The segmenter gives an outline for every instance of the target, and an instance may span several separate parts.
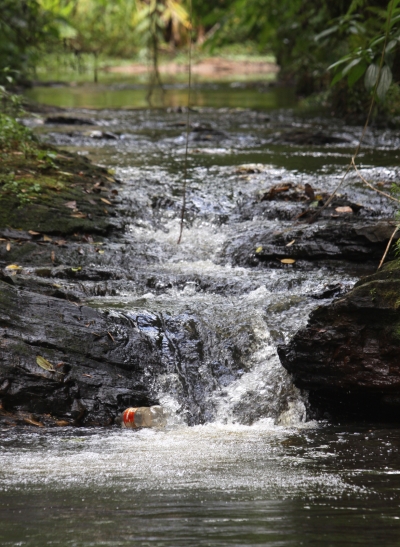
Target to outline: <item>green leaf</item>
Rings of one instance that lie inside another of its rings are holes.
[[[370,46],[372,48],[378,45],[384,41],[385,40],[385,36],[383,35],[379,35],[381,36],[376,37],[371,41]]]
[[[338,66],[348,61],[351,57],[349,54],[338,61],[334,63],[327,68],[327,70],[330,70],[337,67]]]
[[[386,47],[385,53],[388,53],[397,46],[398,42],[397,38],[389,42]]]
[[[379,100],[383,100],[384,99],[389,88],[392,82],[392,73],[390,68],[388,65],[384,65],[382,69],[378,86],[376,92],[379,99]]]
[[[343,79],[344,76],[342,71],[341,71],[337,73],[332,80],[330,85],[333,86],[342,79]]]
[[[326,29],[315,36],[313,40],[318,41],[329,36],[338,30],[339,26],[337,25],[334,26],[327,29]]]
[[[347,74],[351,71],[351,69],[357,65],[361,62],[361,60],[359,57],[358,59],[354,59],[342,70],[343,76]]]
[[[38,365],[39,366],[45,370],[52,372],[56,372],[52,364],[44,358],[40,356],[37,356],[36,361]]]
[[[374,87],[376,84],[378,78],[379,72],[379,67],[377,64],[373,63],[371,64],[370,64],[366,71],[364,82],[365,87],[367,91],[371,91]]]
[[[351,87],[362,77],[366,70],[367,66],[364,60],[362,62],[353,68],[350,72],[348,76],[348,83],[349,87]]]

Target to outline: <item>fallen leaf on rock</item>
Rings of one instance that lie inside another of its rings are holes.
[[[72,209],[76,209],[77,207],[76,201],[69,201],[69,202],[64,203],[65,207]]]
[[[81,375],[87,377],[92,378],[92,375],[87,374],[83,374]]]
[[[55,242],[57,245],[62,246],[66,244],[67,242],[64,240],[59,240]]]
[[[286,264],[293,264],[297,261],[295,259],[287,258],[283,259],[280,259],[281,263]]]
[[[63,362],[59,362],[56,366],[56,368],[59,368],[65,365],[65,363]]]
[[[43,235],[43,241],[52,242],[52,238],[48,237],[47,235]]]
[[[288,244],[285,245],[288,247],[292,246],[295,242],[295,240],[290,241]]]
[[[52,286],[55,288],[62,288],[62,285],[55,283],[54,282]]]
[[[7,243],[6,250],[9,251],[11,250],[11,244],[9,243]]]
[[[37,427],[44,427],[44,425],[42,423],[35,420],[34,419],[25,417],[23,420],[24,422],[30,425],[33,425]]]
[[[89,199],[88,202],[93,205],[96,205],[97,204],[96,201],[95,201],[91,199]]]
[[[18,270],[22,269],[22,267],[15,264],[13,264],[6,266],[5,270]]]
[[[45,370],[52,372],[55,372],[55,370],[52,364],[44,358],[40,356],[37,356],[36,361],[38,365],[39,366]]]
[[[82,269],[82,268],[80,265],[79,267],[73,268],[71,268],[71,271],[76,272],[81,271]]]
[[[256,248],[255,252],[257,253],[261,253],[263,249],[263,248],[264,247],[260,246]]]
[[[51,253],[51,261],[54,262],[55,262],[55,253],[53,250]]]
[[[40,233],[32,230],[30,230],[27,232],[31,235],[36,236],[40,235]]]
[[[104,213],[107,214],[108,214],[108,210],[107,209],[103,209]]]
[[[339,213],[353,213],[353,211],[351,207],[347,206],[342,206],[344,207],[339,207],[335,208],[335,211]]]
[[[69,424],[70,423],[64,420],[58,420],[60,421],[56,421],[55,424],[60,427],[63,427],[71,425]]]
[[[80,212],[74,214],[72,214],[71,217],[76,218],[86,218],[87,216],[87,214]]]
[[[108,200],[105,198],[100,198],[101,201],[109,205],[112,205],[112,203]]]
[[[99,249],[96,251],[100,254],[104,254],[106,252],[103,250]]]

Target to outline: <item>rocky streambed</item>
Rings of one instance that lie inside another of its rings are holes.
[[[2,201],[0,306],[0,383],[1,419],[4,424],[57,425],[111,425],[125,407],[163,403],[174,418],[192,425],[217,420],[250,423],[265,417],[283,424],[328,412],[330,416],[362,417],[372,398],[386,416],[398,403],[397,269],[389,266],[381,275],[368,277],[350,290],[360,277],[374,273],[394,228],[394,208],[385,197],[369,191],[355,175],[328,208],[322,207],[338,180],[361,129],[322,119],[304,120],[290,113],[202,109],[191,114],[189,179],[183,243],[177,246],[183,182],[185,113],[181,109],[168,111],[72,111],[26,120],[44,140],[60,147],[47,171],[63,185],[46,191],[26,203],[10,191]],[[397,178],[397,133],[371,129],[362,158],[362,174],[386,192]],[[99,167],[93,167],[84,157],[88,155]]]

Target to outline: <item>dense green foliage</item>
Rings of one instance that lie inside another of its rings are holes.
[[[19,150],[23,147],[29,146],[34,140],[32,132],[17,122],[11,117],[5,114],[0,113],[0,150]]]
[[[400,0],[338,0],[334,2],[314,0],[207,0],[73,0],[0,0],[0,83],[12,78],[20,79],[28,74],[37,57],[38,50],[69,52],[78,58],[85,54],[130,58],[145,53],[156,69],[159,51],[173,53],[187,46],[190,27],[195,45],[216,52],[221,45],[248,43],[250,39],[264,53],[273,53],[281,69],[280,80],[293,83],[298,93],[305,96],[328,89],[332,83],[336,89],[331,95],[331,104],[339,105],[348,111],[363,111],[373,93],[383,109],[390,110],[384,104],[386,95],[396,102],[399,94],[396,87],[400,79]]]
[[[54,34],[54,29],[50,23],[51,19],[48,15],[40,6],[36,0],[0,0],[0,83],[9,83],[13,81],[23,81],[29,74],[37,59],[38,47]]]

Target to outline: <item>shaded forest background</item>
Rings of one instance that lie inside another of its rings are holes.
[[[400,0],[339,0],[333,1],[301,0],[191,0],[141,0],[0,0],[0,83],[4,86],[29,83],[35,76],[35,69],[49,59],[67,59],[71,66],[81,66],[84,59],[90,58],[95,67],[104,59],[147,60],[150,56],[157,64],[161,59],[178,57],[187,54],[190,33],[195,51],[210,55],[220,55],[230,51],[252,54],[272,54],[280,68],[279,81],[294,86],[300,96],[320,95],[335,113],[352,114],[365,113],[372,93],[377,101],[377,111],[387,116],[400,114]]]

